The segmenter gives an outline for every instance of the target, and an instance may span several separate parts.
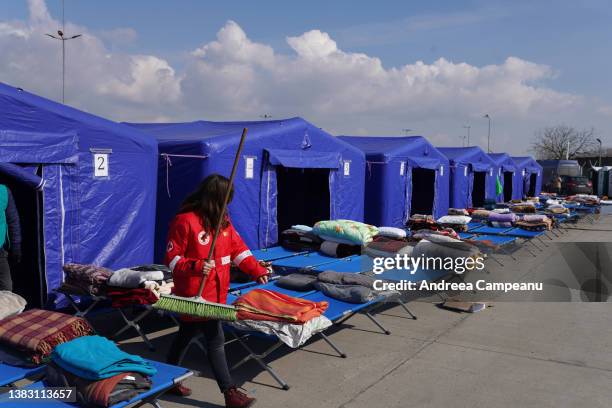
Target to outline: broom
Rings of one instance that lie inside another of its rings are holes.
[[[156,309],[192,316],[218,320],[235,321],[237,312],[235,306],[206,301],[201,298],[206,280],[206,275],[203,275],[196,297],[182,297],[174,295],[162,295],[159,300],[152,306]],[[229,185],[217,223],[206,262],[212,259],[214,250],[224,217],[232,189],[236,171],[240,156],[248,129],[244,127],[234,161],[229,181]]]

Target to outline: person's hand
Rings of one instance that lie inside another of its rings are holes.
[[[268,283],[269,277],[268,273],[257,278],[257,283],[262,284]]]
[[[214,261],[210,260],[209,261],[205,261],[202,265],[202,272],[204,276],[208,275],[210,272],[214,267]]]
[[[259,261],[259,264],[263,267],[268,271],[268,274],[272,274],[273,273],[272,264],[271,262],[261,261]]]

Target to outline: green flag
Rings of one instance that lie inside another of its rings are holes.
[[[496,195],[501,195],[503,192],[503,187],[500,179],[499,176],[497,176],[496,181]]]

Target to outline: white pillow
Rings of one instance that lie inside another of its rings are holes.
[[[378,233],[377,235],[383,236],[391,238],[397,238],[399,239],[406,238],[407,234],[407,231],[403,229],[394,227],[379,227],[378,229]]]
[[[458,224],[463,225],[468,224],[471,220],[472,218],[468,216],[458,215],[447,215],[438,219],[437,222],[441,224]]]

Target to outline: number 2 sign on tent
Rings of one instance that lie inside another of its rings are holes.
[[[93,153],[94,163],[94,178],[109,178],[109,153]]]

